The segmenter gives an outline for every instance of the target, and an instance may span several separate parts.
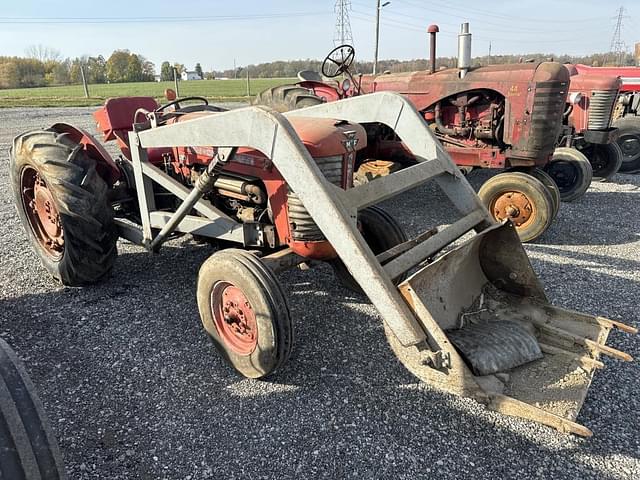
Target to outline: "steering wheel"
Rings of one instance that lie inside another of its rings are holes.
[[[192,96],[190,97],[186,97],[175,100],[171,102],[158,107],[155,111],[157,113],[163,112],[165,110],[173,106],[178,107],[175,109],[179,109],[180,103],[190,101],[199,101],[206,106],[210,105],[206,98],[197,96]]]
[[[355,50],[353,46],[346,44],[337,47],[330,52],[323,62],[322,67],[322,74],[328,78],[335,78],[347,71],[352,64],[355,58]]]

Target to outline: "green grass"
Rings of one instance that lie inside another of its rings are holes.
[[[0,108],[7,107],[54,107],[77,106],[95,106],[103,104],[105,99],[112,97],[129,96],[152,96],[164,103],[164,91],[168,88],[174,88],[173,82],[141,82],[139,83],[89,85],[90,98],[85,98],[82,86],[78,85],[70,86],[0,90]],[[237,80],[211,80],[180,82],[180,93],[181,97],[192,96],[203,96],[213,101],[247,101],[246,78]],[[294,83],[296,79],[286,78],[277,79],[251,79],[251,92],[253,96],[266,89],[283,84]]]

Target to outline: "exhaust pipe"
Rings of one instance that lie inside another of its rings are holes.
[[[430,73],[433,74],[436,70],[436,35],[439,31],[439,27],[434,24],[429,26],[427,31],[430,35]]]
[[[471,67],[471,34],[469,31],[469,23],[467,21],[461,25],[461,32],[458,36],[458,68],[460,71],[459,75],[461,79],[464,78]]]

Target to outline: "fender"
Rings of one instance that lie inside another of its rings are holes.
[[[111,156],[101,144],[90,134],[82,129],[66,123],[56,123],[51,128],[58,133],[62,134],[66,134],[75,142],[83,146],[89,156],[98,162],[97,170],[101,177],[111,186],[121,179],[121,171]]]

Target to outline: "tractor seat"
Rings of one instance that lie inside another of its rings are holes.
[[[99,124],[99,128],[104,132],[115,131],[128,131],[132,130],[135,112],[141,108],[148,111],[152,111],[159,107],[155,99],[151,97],[121,97],[119,98],[109,98],[102,109],[98,110],[94,115]]]
[[[308,81],[315,82],[324,83],[324,79],[322,77],[319,72],[308,70],[304,70],[299,72],[298,72],[297,76],[300,81]]]

